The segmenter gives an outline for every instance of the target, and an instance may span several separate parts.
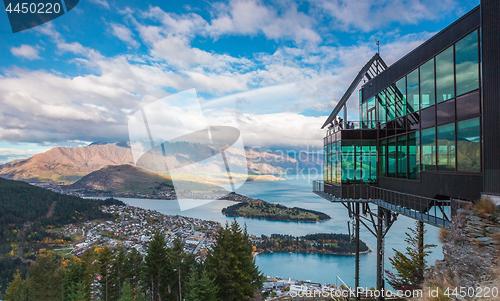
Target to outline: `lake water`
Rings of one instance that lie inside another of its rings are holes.
[[[239,188],[237,192],[254,198],[259,198],[271,203],[279,203],[289,207],[298,207],[320,211],[329,215],[333,218],[327,221],[315,223],[304,223],[288,222],[243,218],[235,218],[241,225],[246,226],[249,233],[259,236],[262,234],[269,235],[274,233],[298,236],[315,233],[348,233],[347,224],[348,219],[347,209],[341,204],[332,203],[317,196],[311,192],[311,181],[306,179],[293,179],[285,181],[274,181],[248,182]],[[261,272],[265,275],[287,277],[324,283],[336,283],[337,275],[348,285],[354,286],[354,256],[311,254],[272,253],[274,254],[262,254],[256,257],[256,262]],[[223,224],[234,220],[221,214],[221,209],[235,203],[230,201],[214,201],[202,206],[184,211],[180,210],[177,201],[121,198],[119,199],[131,205],[147,209],[155,210],[164,214],[179,215],[217,221]],[[360,255],[360,285],[364,287],[371,287],[376,285],[376,239],[369,231],[362,226],[360,232],[360,237],[373,252]],[[388,257],[395,255],[393,248],[404,252],[407,245],[404,240],[407,227],[414,227],[415,221],[400,215],[386,236],[385,241],[385,269],[392,270]],[[425,243],[438,245],[427,259],[429,264],[433,264],[436,259],[442,259],[442,250],[437,238],[438,234],[438,228],[426,224]]]

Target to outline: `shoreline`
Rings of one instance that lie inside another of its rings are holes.
[[[343,256],[355,256],[355,253],[351,253],[347,254],[343,253],[332,253],[306,252],[293,252],[269,251],[266,251],[262,252],[255,252],[254,258],[255,258],[260,255],[269,254],[291,254],[289,255],[295,254],[314,255],[314,254],[321,255]],[[370,253],[373,252],[370,248],[369,250],[360,252],[360,255],[365,255]]]

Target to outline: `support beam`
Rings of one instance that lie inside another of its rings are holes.
[[[360,297],[357,292],[358,292],[359,283],[360,261],[360,205],[358,201],[355,206],[356,210],[355,239],[356,247],[355,252],[355,285],[356,297],[356,301],[360,301]]]
[[[382,293],[384,289],[384,272],[383,261],[384,257],[383,236],[384,213],[387,210],[379,206],[377,210],[378,214],[377,227],[377,275],[376,279],[377,279],[376,283],[377,285],[376,289],[381,293],[377,299],[377,301],[383,301],[384,298]]]

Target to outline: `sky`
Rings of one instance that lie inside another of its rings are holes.
[[[236,120],[245,145],[250,147],[287,148],[321,147],[324,131],[319,128],[362,67],[377,51],[376,40],[380,41],[380,55],[390,65],[479,4],[479,0],[335,0],[271,1],[249,0],[195,1],[81,0],[75,8],[63,16],[43,25],[13,34],[8,26],[6,13],[0,13],[0,163],[31,156],[57,146],[82,146],[94,141],[128,141],[128,119],[134,112],[163,97],[195,88],[206,120],[213,123],[228,119]],[[348,104],[349,119],[358,120],[357,92]]]

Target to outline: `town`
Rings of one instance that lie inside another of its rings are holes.
[[[148,243],[155,232],[160,231],[165,235],[167,242],[167,246],[172,246],[174,240],[177,236],[184,242],[184,250],[194,254],[197,259],[202,259],[206,254],[207,250],[213,242],[220,224],[213,221],[205,221],[200,219],[180,216],[165,215],[155,211],[143,209],[131,206],[122,206],[113,205],[101,207],[103,212],[113,214],[117,216],[117,220],[97,221],[89,221],[85,222],[81,225],[68,224],[61,233],[79,240],[74,244],[70,245],[71,253],[77,256],[81,255],[89,248],[109,246],[113,248],[121,246],[128,250],[135,249],[143,255],[145,255]]]

